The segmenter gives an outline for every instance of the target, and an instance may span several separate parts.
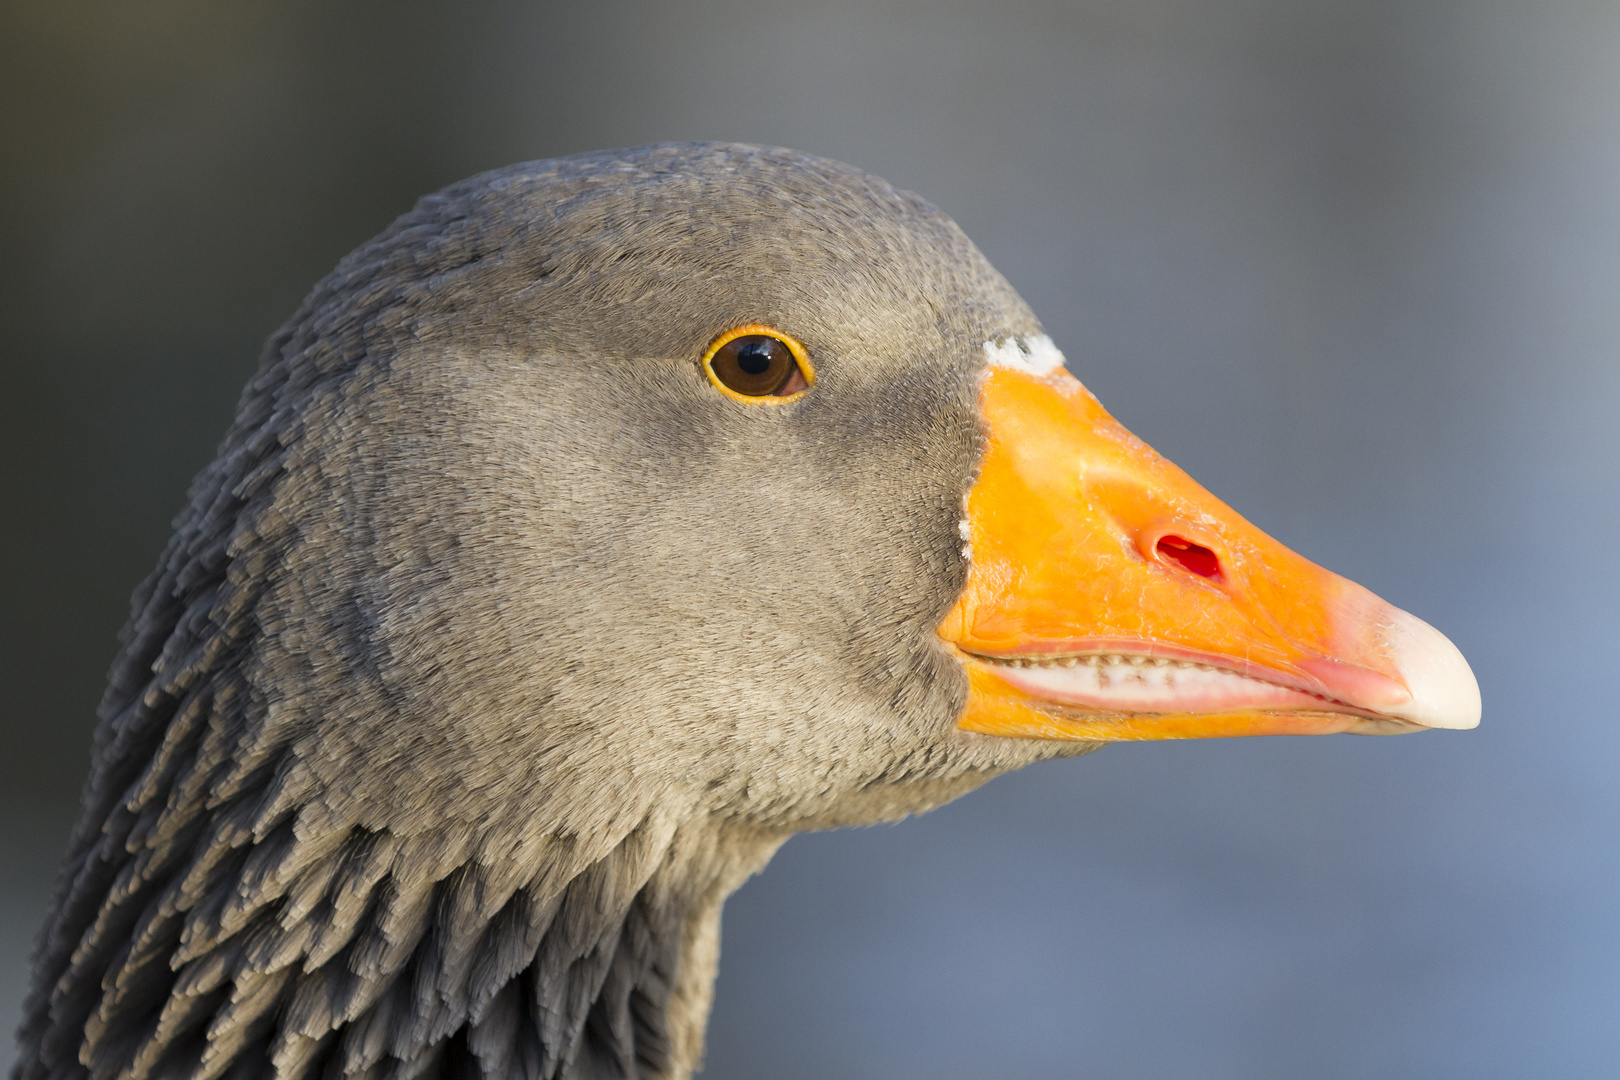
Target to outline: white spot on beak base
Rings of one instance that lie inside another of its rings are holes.
[[[983,346],[988,362],[995,366],[1021,371],[1043,378],[1064,366],[1065,358],[1048,336],[1043,334],[1027,338],[1009,337],[1000,341],[986,341]]]

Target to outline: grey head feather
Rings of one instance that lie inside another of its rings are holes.
[[[990,739],[956,730],[966,679],[932,633],[966,579],[956,523],[981,450],[976,402],[985,340],[1040,330],[1025,305],[948,218],[914,196],[836,162],[751,146],[685,143],[532,163],[481,175],[431,196],[341,263],[268,344],[217,459],[199,477],[156,572],[139,590],[102,706],[84,808],[40,942],[13,1080],[490,1077],[686,1077],[699,1061],[724,899],[794,831],[895,818],[932,807],[1028,760],[1085,747]],[[707,342],[740,323],[768,323],[806,343],[820,376],[812,392],[781,408],[753,407],[718,395],[698,366]]]

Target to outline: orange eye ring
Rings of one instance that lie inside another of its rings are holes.
[[[807,349],[798,340],[767,325],[750,323],[736,327],[723,333],[710,344],[702,359],[702,369],[712,385],[728,398],[751,405],[782,405],[799,399],[817,380]],[[738,367],[737,349],[726,350],[728,346],[748,338],[768,339],[762,342],[750,342],[745,346],[753,353],[758,354],[763,365],[758,372]],[[785,347],[791,365],[774,385],[768,369],[773,345]]]

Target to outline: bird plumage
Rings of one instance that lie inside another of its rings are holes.
[[[1029,759],[1090,750],[1091,744],[992,739],[956,730],[967,681],[932,633],[966,579],[958,525],[983,438],[975,403],[984,341],[1040,333],[1035,317],[951,222],[921,200],[851,168],[789,152],[727,145],[673,145],[513,166],[434,194],[342,262],[270,340],[216,461],[200,475],[156,573],[140,588],[101,709],[84,809],[41,941],[13,1080],[192,1078],[686,1076],[699,1059],[724,898],[796,830],[886,819],[929,808]],[[692,361],[715,334],[747,321],[790,327],[816,354],[817,392],[780,411],[740,406],[717,396]]]

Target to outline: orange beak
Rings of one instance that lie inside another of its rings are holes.
[[[1472,728],[1481,716],[1478,686],[1464,658],[1444,635],[1351,582],[1313,564],[1257,529],[1124,429],[1081,384],[1060,367],[1044,374],[1028,365],[991,366],[980,402],[989,440],[979,477],[968,495],[963,532],[972,561],[967,586],[938,631],[968,669],[971,691],[960,727],[991,735],[1104,741],[1340,732],[1393,733],[1430,727]]]

